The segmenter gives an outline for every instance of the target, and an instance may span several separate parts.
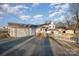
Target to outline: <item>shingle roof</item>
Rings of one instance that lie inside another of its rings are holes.
[[[8,22],[8,26],[14,27],[17,28],[21,28],[32,27],[38,27],[39,25],[27,24],[26,24],[14,23],[10,22],[9,24]]]

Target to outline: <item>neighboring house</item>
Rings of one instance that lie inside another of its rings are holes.
[[[36,34],[38,33],[42,33],[40,32],[47,34],[51,34],[55,29],[55,24],[52,22],[47,22],[49,23],[45,23],[39,26],[36,30]]]
[[[46,28],[48,30],[54,30],[55,28],[55,24],[52,22],[47,23],[43,24],[43,28]]]
[[[79,34],[79,28],[75,30],[75,33]]]
[[[55,25],[52,21],[49,25],[49,29],[53,29],[51,30],[55,29]]]
[[[66,33],[69,34],[74,34],[74,30],[66,30]]]
[[[8,33],[8,31],[7,27],[0,27],[0,34],[3,33]]]
[[[27,24],[29,25],[24,24],[12,23],[8,23],[8,32],[11,37],[21,37],[34,35],[37,27],[36,25]]]
[[[65,33],[66,30],[62,28],[60,28],[56,30],[60,31],[58,32],[61,33]]]

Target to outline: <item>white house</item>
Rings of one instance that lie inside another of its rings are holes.
[[[66,33],[69,34],[74,34],[74,30],[66,30]]]
[[[52,21],[49,25],[48,29],[53,30],[55,29],[55,25]]]
[[[10,36],[13,37],[21,37],[34,35],[36,30],[36,26],[34,25],[27,24],[29,25],[24,24],[12,23],[8,23],[8,31]]]

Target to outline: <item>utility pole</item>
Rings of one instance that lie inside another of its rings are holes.
[[[77,20],[76,28],[78,28],[79,26],[78,27],[79,23],[78,12],[78,5],[76,3],[76,22]]]
[[[77,24],[77,29],[79,24],[78,13],[78,9],[76,12],[76,16]]]
[[[76,27],[78,30],[79,26],[79,20],[78,9],[78,4],[76,4],[76,20],[77,22]],[[79,38],[77,36],[76,40],[76,44],[77,42],[79,45]]]

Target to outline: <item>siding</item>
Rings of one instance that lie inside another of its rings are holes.
[[[19,37],[30,36],[35,34],[35,28],[10,28],[12,27],[8,28],[9,29],[9,33],[11,37]]]

